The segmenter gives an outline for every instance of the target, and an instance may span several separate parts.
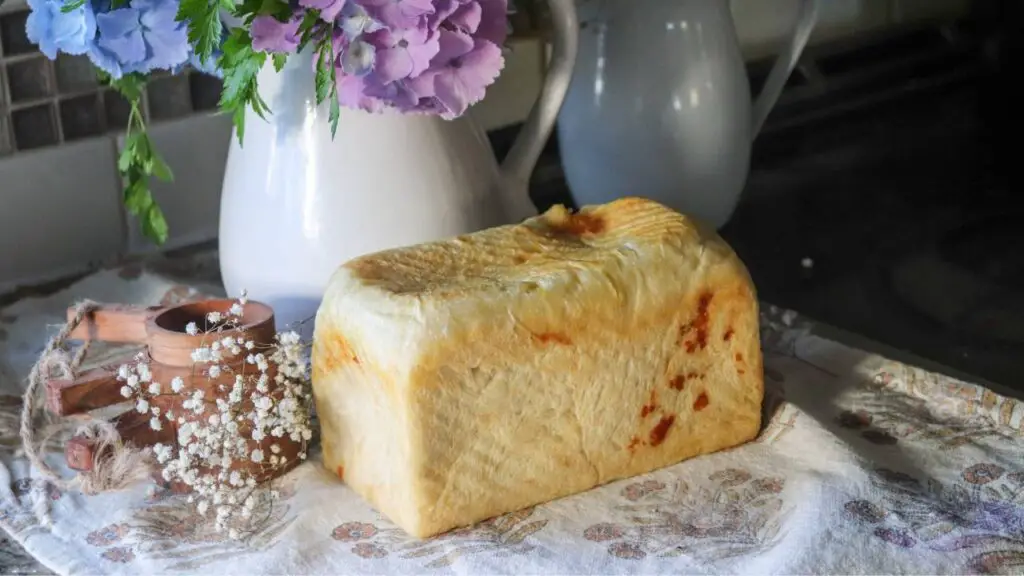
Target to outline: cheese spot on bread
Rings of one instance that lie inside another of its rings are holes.
[[[709,398],[705,392],[701,392],[694,402],[693,407],[694,411],[700,411],[707,407],[709,403]]]
[[[667,415],[662,418],[651,432],[650,435],[650,446],[658,446],[664,441],[669,431],[675,420],[675,415]]]
[[[649,402],[643,406],[642,406],[640,414],[641,419],[645,418],[652,413],[658,409],[657,399],[657,395],[656,391],[652,390],[650,396]]]
[[[555,343],[563,345],[571,345],[572,341],[567,335],[555,332],[544,332],[546,333],[536,334],[533,336],[540,342],[545,344],[550,343]]]

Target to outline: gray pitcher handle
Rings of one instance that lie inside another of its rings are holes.
[[[537,214],[528,194],[528,183],[543,149],[551,134],[571,81],[578,51],[579,29],[575,0],[547,0],[551,13],[553,29],[553,43],[550,64],[538,98],[501,167],[503,181],[499,188],[512,221],[518,221]]]
[[[777,58],[760,93],[754,103],[752,115],[752,125],[751,140],[755,139],[760,131],[768,114],[777,102],[786,83],[792,71],[795,67],[806,45],[817,22],[819,6],[819,0],[802,0],[795,28],[788,44]]]

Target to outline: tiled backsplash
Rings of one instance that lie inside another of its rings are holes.
[[[39,53],[24,35],[25,11],[0,14],[0,130],[0,156],[100,135],[113,131],[123,130],[128,118],[129,108],[127,102],[117,93],[100,85],[93,67],[87,57],[62,54],[54,61]],[[172,120],[215,108],[220,89],[220,80],[193,72],[158,78],[149,85],[143,100],[143,113],[155,121]]]
[[[226,115],[194,116],[183,120],[154,125],[150,130],[155,145],[174,172],[174,182],[154,182],[152,186],[155,199],[161,205],[172,234],[162,249],[173,249],[209,240],[216,237],[218,229],[221,185],[232,131],[231,118]],[[155,251],[157,247],[144,237],[135,218],[127,218],[128,232],[127,251],[133,255]],[[118,138],[119,148],[124,138]]]
[[[120,140],[119,133],[127,121],[128,105],[119,95],[99,85],[87,58],[62,56],[51,62],[28,42],[23,29],[27,10],[24,0],[7,0],[0,8],[0,295],[20,284],[36,282],[88,269],[93,264],[153,250],[120,206],[120,188],[115,165]],[[215,238],[219,213],[219,194],[231,128],[229,118],[206,113],[216,108],[221,81],[195,72],[178,76],[164,76],[151,81],[144,103],[154,139],[178,177],[174,183],[154,185],[154,193],[164,209],[172,231],[168,249]],[[517,32],[504,72],[483,102],[470,111],[487,130],[520,122],[527,115],[539,91],[544,71],[544,0],[516,0],[522,11],[514,18]],[[970,0],[823,0],[821,20],[813,41],[821,41],[924,18],[945,17],[964,11]],[[767,56],[789,32],[801,0],[731,0],[739,38],[748,58]]]
[[[119,200],[115,150],[108,139],[92,138],[38,151],[31,151],[0,161],[0,294],[20,282],[50,279],[82,271],[98,263],[111,261],[119,255],[124,244],[124,223]]]

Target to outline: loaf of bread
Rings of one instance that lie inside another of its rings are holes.
[[[756,296],[745,266],[716,233],[657,203],[632,198],[571,213],[560,206],[525,222],[441,241],[362,256],[343,265],[332,278],[317,316],[313,354],[313,382],[326,466],[411,536],[426,537],[754,439],[760,428],[763,381]]]

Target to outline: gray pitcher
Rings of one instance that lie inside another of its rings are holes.
[[[749,83],[727,0],[582,0],[578,3],[581,26],[580,49],[571,85],[558,119],[558,133],[563,165],[572,195],[579,205],[604,203],[623,196],[641,196],[656,200],[717,227],[724,225],[734,211],[747,177],[752,141],[778,98],[817,21],[818,0],[803,0],[794,33],[776,62],[757,101],[752,104]]]

